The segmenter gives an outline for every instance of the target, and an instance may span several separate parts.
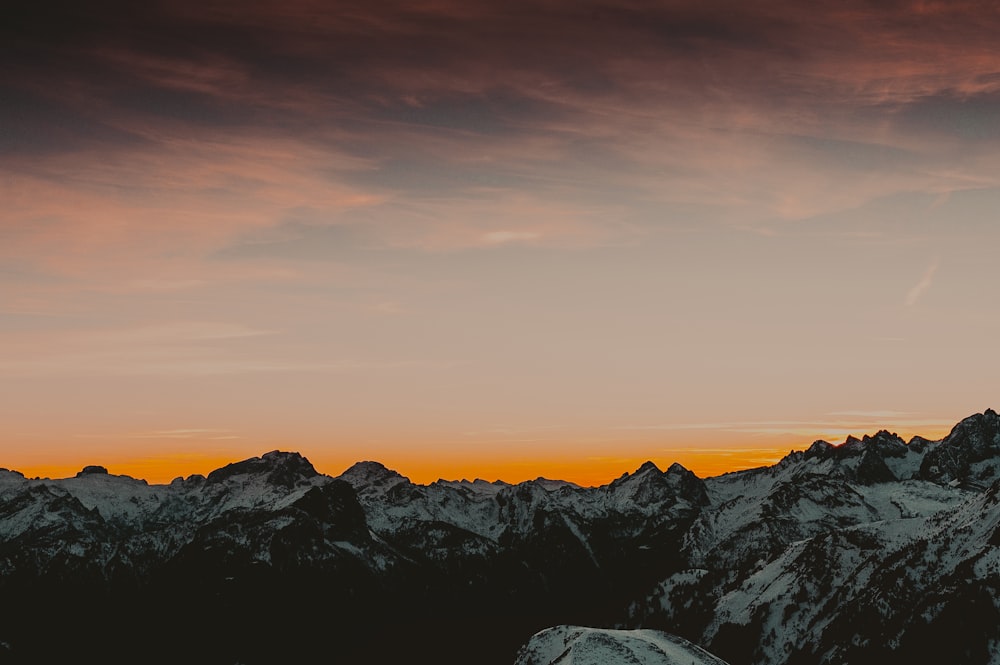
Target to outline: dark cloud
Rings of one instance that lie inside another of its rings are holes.
[[[425,100],[418,97],[402,100],[394,99],[370,106],[370,117],[374,120],[420,126],[429,130],[444,129],[463,131],[490,136],[499,136],[524,131],[524,118],[532,119],[531,125],[544,124],[566,116],[568,110],[564,105],[548,100],[526,96],[523,92],[499,87],[474,95],[451,92],[432,95]]]
[[[69,100],[60,99],[58,95],[38,95],[16,87],[0,86],[0,128],[0,153],[10,156],[34,154],[44,155],[94,147],[119,146],[141,146],[148,143],[142,137],[108,124],[97,114],[89,114]]]
[[[308,80],[319,86],[350,81],[359,86],[371,75],[426,71],[442,74],[493,73],[482,85],[501,81],[511,70],[528,70],[559,77],[625,62],[646,66],[633,76],[654,76],[666,66],[717,59],[731,53],[780,66],[782,59],[811,58],[817,53],[874,44],[887,37],[893,40],[881,50],[934,51],[937,45],[952,43],[967,49],[982,47],[996,21],[996,10],[981,4],[974,11],[913,11],[905,6],[863,3],[820,3],[804,8],[793,2],[752,3],[540,2],[468,3],[324,2],[180,2],[164,3],[15,3],[2,29],[7,52],[35,62],[49,55],[73,55],[100,67],[100,50],[119,50],[194,60],[220,54],[241,63],[261,79]]]
[[[811,136],[785,135],[780,142],[791,158],[803,159],[813,163],[823,162],[833,170],[851,170],[857,172],[880,173],[898,170],[913,162],[916,156],[913,152],[890,146],[854,141],[830,139]]]
[[[1000,139],[1000,91],[969,95],[949,92],[927,96],[913,101],[905,106],[898,114],[899,121],[904,124],[913,132],[936,135],[955,136],[968,142],[993,141]]]
[[[386,154],[377,137],[392,137],[400,126],[428,134],[453,130],[470,140],[550,133],[573,127],[598,134],[614,126],[604,140],[611,143],[622,126],[655,133],[665,123],[728,127],[736,123],[756,130],[866,141],[867,126],[884,122],[903,131],[947,131],[963,141],[995,136],[993,95],[1000,89],[1000,61],[993,43],[1000,23],[997,8],[988,3],[893,2],[763,2],[527,1],[472,3],[449,0],[418,2],[237,2],[233,0],[155,2],[31,3],[15,0],[0,23],[5,136],[0,140],[7,151],[47,153],[102,141],[112,150],[153,127],[194,135],[228,130],[287,136],[314,143],[328,141],[363,155]]]

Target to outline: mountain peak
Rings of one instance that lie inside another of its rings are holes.
[[[300,481],[312,478],[319,475],[311,463],[299,453],[275,450],[264,454],[260,457],[255,457],[242,461],[229,464],[210,473],[207,478],[209,483],[221,482],[238,475],[261,475],[266,474],[268,482],[288,487],[292,487]]]
[[[78,478],[89,475],[110,475],[106,467],[98,465],[86,465],[81,471],[74,476]]]
[[[409,482],[408,478],[376,461],[362,461],[354,464],[341,474],[338,478],[347,482],[357,489],[364,486],[395,484],[399,482]]]
[[[980,414],[974,414],[957,423],[937,447],[927,453],[920,467],[920,476],[925,479],[942,480],[966,480],[973,469],[973,465],[1000,454],[1000,416],[990,408]]]
[[[817,457],[825,457],[831,454],[835,447],[834,445],[824,440],[820,439],[813,442],[806,451],[806,458]]]
[[[646,461],[638,468],[634,475],[650,472],[663,473],[661,469],[652,461]]]
[[[857,454],[863,451],[865,447],[864,441],[852,435],[848,435],[843,443],[836,447],[842,452],[847,453]]]
[[[673,462],[668,468],[665,473],[670,474],[679,474],[693,473],[688,469],[678,462]]]

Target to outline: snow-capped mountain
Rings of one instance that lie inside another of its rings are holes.
[[[995,504],[1000,485],[1000,416],[989,410],[961,421],[942,441],[913,440],[907,444],[886,431],[836,446],[820,441],[803,452],[794,452],[774,466],[705,480],[712,502],[685,535],[684,551],[691,568],[669,575],[631,609],[633,624],[667,626],[735,663],[918,663],[930,653],[950,662],[1000,663],[997,648],[1000,643],[1000,581],[997,528],[1000,511]]]
[[[536,636],[521,662],[540,662],[559,643],[583,663],[589,648],[640,649],[664,638],[609,629],[661,629],[699,645],[733,664],[908,662],[930,653],[947,662],[1000,663],[1000,433],[1000,416],[991,410],[965,418],[942,441],[904,440],[886,431],[835,445],[820,440],[770,466],[702,480],[676,463],[664,471],[650,462],[600,488],[544,479],[525,482],[443,481],[421,486],[376,462],[359,462],[336,478],[319,474],[302,455],[276,451],[165,485],[153,485],[91,465],[67,480],[29,479],[14,471],[0,471],[0,662],[43,662],[88,657],[124,662],[139,650],[162,662],[280,662],[310,659],[336,643],[338,658],[379,663],[401,658],[459,663],[474,649],[480,662],[509,664],[531,635],[556,624],[603,626],[607,630],[562,628]],[[103,649],[108,628],[113,627],[117,652]]]

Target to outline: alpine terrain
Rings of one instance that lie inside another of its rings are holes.
[[[961,420],[943,440],[903,439],[886,431],[835,445],[820,440],[770,466],[702,480],[676,463],[663,470],[650,462],[602,487],[590,488],[542,478],[524,483],[441,481],[421,486],[376,462],[359,462],[336,478],[320,474],[300,454],[276,451],[160,486],[90,466],[68,479],[30,479],[15,471],[0,470],[0,663],[45,663],[61,661],[194,663],[391,662],[539,664],[652,663],[767,665],[947,662],[1000,665],[1000,416],[989,410]]]

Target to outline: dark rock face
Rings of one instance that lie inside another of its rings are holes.
[[[664,476],[665,481],[674,491],[678,497],[688,502],[693,506],[705,506],[710,503],[705,483],[692,472],[675,461],[668,469]]]
[[[958,423],[941,443],[928,452],[920,468],[920,477],[925,479],[939,481],[955,480],[962,481],[969,478],[972,465],[997,456],[1000,451],[1000,418],[995,411],[988,409],[982,414],[976,414],[965,419]]]
[[[328,484],[312,488],[291,505],[295,508],[301,510],[311,518],[330,527],[329,535],[340,540],[348,540],[354,542],[370,540],[364,512],[352,488],[344,481],[333,481]]]
[[[898,480],[886,463],[884,458],[885,452],[880,451],[873,447],[867,450],[862,455],[856,473],[857,482],[867,485],[890,482]],[[906,450],[904,447],[902,454],[906,455]]]
[[[836,449],[834,445],[824,440],[817,440],[805,451],[804,456],[808,459],[815,458],[824,459],[833,455],[833,451]]]
[[[878,453],[881,457],[904,457],[908,453],[907,444],[895,433],[891,433],[886,430],[881,430],[872,436],[865,435],[862,439],[862,443],[867,445],[865,446],[866,450],[873,450]]]

